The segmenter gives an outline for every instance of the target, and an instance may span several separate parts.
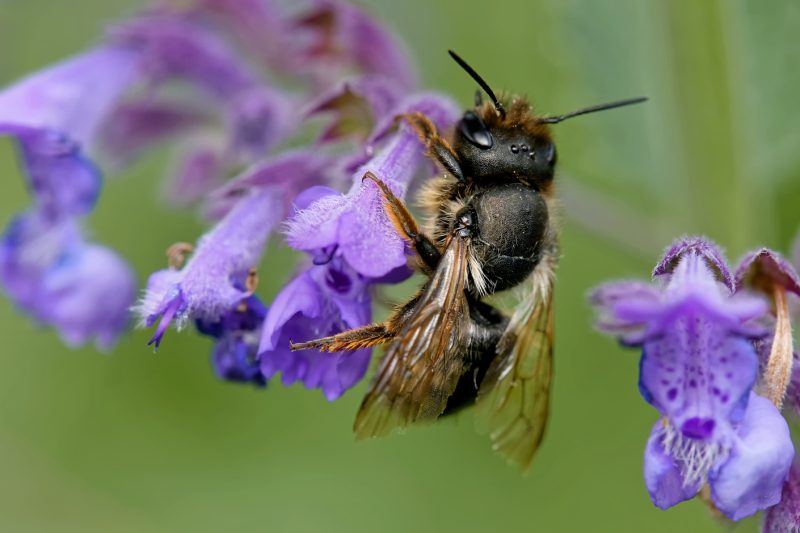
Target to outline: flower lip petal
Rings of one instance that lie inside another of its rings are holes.
[[[658,421],[654,424],[645,449],[644,468],[645,484],[653,504],[660,509],[666,509],[692,498],[696,495],[700,488],[699,484],[686,486],[682,474],[671,456],[666,453],[662,444],[662,422]]]
[[[728,460],[709,474],[709,483],[711,487],[711,496],[717,508],[732,520],[736,521],[779,503],[784,482],[788,476],[794,455],[794,449],[787,424],[774,405],[766,399],[751,392],[750,400],[743,421],[737,429],[737,437]]]
[[[782,287],[786,290],[800,296],[800,279],[792,264],[780,254],[767,248],[748,252],[740,261],[735,274],[736,291],[740,290],[747,286],[751,286],[763,289],[770,293],[772,284]]]
[[[706,262],[721,282],[733,293],[735,287],[735,283],[723,254],[719,247],[711,240],[701,236],[695,237],[688,236],[676,240],[667,248],[662,259],[655,267],[652,274],[654,278],[672,273],[685,253],[693,251],[699,254]]]

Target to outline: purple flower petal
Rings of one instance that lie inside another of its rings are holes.
[[[298,41],[304,42],[303,36],[298,36],[285,14],[279,11],[274,3],[260,0],[198,0],[191,5],[189,15],[211,23],[222,32],[236,39],[247,51],[261,62],[279,70],[303,73],[303,64],[297,64],[295,47]]]
[[[340,353],[321,353],[316,350],[289,351],[289,341],[304,341],[331,335],[347,329],[363,326],[370,321],[370,301],[366,286],[361,278],[338,259],[333,259],[327,265],[313,266],[289,283],[276,297],[268,313],[264,326],[259,352],[262,373],[268,378],[280,372],[285,386],[301,380],[307,388],[321,388],[326,398],[331,401],[339,397],[363,377],[368,367],[371,350],[367,349]]]
[[[784,482],[787,478],[794,455],[794,449],[786,422],[772,403],[764,398],[751,393],[749,404],[743,420],[737,430],[737,436],[728,460],[710,473],[709,478],[712,499],[719,510],[732,520],[738,520],[777,504],[780,500]]]
[[[712,241],[703,237],[684,237],[675,241],[666,251],[662,259],[655,268],[653,272],[653,277],[658,277],[672,272],[684,254],[693,251],[703,257],[710,267],[721,281],[733,292],[735,288],[734,280],[727,265],[724,255],[717,245]]]
[[[651,314],[646,311],[660,305],[661,299],[661,291],[657,287],[642,281],[631,280],[607,283],[593,289],[588,296],[590,303],[596,307],[600,316],[595,322],[595,326],[601,331],[617,335],[628,344],[641,344],[647,321]],[[617,306],[624,305],[630,314],[641,316],[641,320],[622,320],[618,318]]]
[[[100,146],[104,153],[110,154],[117,164],[123,164],[136,157],[145,150],[164,141],[189,132],[210,123],[211,117],[208,113],[181,103],[149,99],[141,101],[127,102],[117,107],[106,122],[100,142]]]
[[[402,92],[394,80],[381,76],[364,76],[343,82],[334,89],[324,94],[311,104],[305,114],[309,116],[321,113],[333,113],[334,117],[331,124],[322,132],[319,138],[321,142],[331,141],[350,134],[366,139],[377,122],[388,117],[400,100]]]
[[[684,475],[676,464],[672,456],[668,455],[663,444],[663,424],[660,420],[653,427],[645,450],[644,469],[645,484],[653,504],[663,510],[694,497],[700,489],[700,481],[687,485],[684,481]]]
[[[176,277],[177,281],[171,286],[165,287],[161,276],[150,284],[135,312],[150,325],[161,317],[161,321],[152,342],[158,343],[168,324],[175,318],[180,328],[187,318],[209,321],[216,321],[249,294],[241,287],[249,269],[257,265],[264,246],[273,226],[281,219],[283,212],[282,191],[275,189],[265,189],[246,196],[209,232],[201,238],[191,258]],[[154,311],[152,304],[155,300],[159,302]]]
[[[47,272],[54,266],[67,251],[80,248],[82,241],[79,228],[70,220],[55,223],[37,211],[20,214],[12,220],[7,229],[0,246],[0,272],[4,289],[15,303],[28,313],[37,314],[40,307],[40,297],[42,280]]]
[[[198,320],[196,325],[199,332],[216,339],[211,358],[213,368],[220,379],[236,382],[251,383],[258,387],[266,386],[266,379],[261,372],[259,363],[256,358],[261,329],[267,310],[256,296],[251,296],[244,299],[233,309],[224,314],[218,321],[210,322]]]
[[[321,152],[304,150],[285,151],[279,155],[265,159],[254,165],[213,193],[207,201],[206,210],[214,219],[228,212],[233,204],[238,201],[242,194],[250,190],[257,191],[267,188],[283,190],[284,208],[288,211],[295,196],[305,189],[314,185],[330,181],[331,168],[336,167],[336,158]]]
[[[788,291],[800,296],[800,280],[793,266],[778,253],[766,248],[762,248],[747,253],[740,261],[735,274],[736,289],[740,290],[746,286],[753,286],[754,282],[757,286],[765,286],[763,282],[759,282],[758,278],[765,278]]]
[[[313,7],[300,22],[300,26],[314,30],[313,41],[306,52],[301,64],[309,62],[327,68],[331,73],[330,79],[345,70],[351,64],[366,74],[379,74],[394,80],[407,90],[416,86],[416,76],[406,53],[401,44],[378,23],[361,10],[345,2],[337,0],[316,0]]]
[[[711,440],[725,434],[731,422],[738,421],[746,404],[750,389],[756,378],[757,360],[751,343],[746,339],[731,335],[712,320],[700,309],[687,311],[659,338],[645,343],[640,368],[640,388],[647,401],[651,403],[688,437],[700,440]]]
[[[784,484],[780,502],[766,511],[764,518],[762,533],[798,533],[800,530],[800,463],[795,462],[790,470],[788,478]]]
[[[102,182],[99,169],[84,155],[76,144],[55,130],[38,129],[25,126],[9,125],[0,124],[0,134],[11,134],[15,136],[19,144],[21,154],[31,187],[34,193],[34,201],[40,212],[53,219],[88,214],[93,208],[99,195]]]
[[[21,215],[12,222],[0,246],[0,271],[3,286],[15,303],[41,323],[55,327],[67,343],[74,346],[86,343],[94,337],[100,349],[110,348],[127,325],[129,309],[135,295],[135,282],[131,268],[113,252],[105,247],[84,242],[76,224],[69,220],[53,222],[34,212]]]
[[[181,206],[192,204],[201,200],[209,193],[215,189],[221,184],[220,177],[223,171],[222,157],[216,148],[203,143],[198,143],[180,155],[175,170],[169,174],[164,186],[164,192],[167,199],[174,204]],[[230,203],[234,204],[237,199],[233,199]]]
[[[236,154],[251,158],[263,157],[271,147],[287,136],[293,130],[296,119],[294,111],[296,104],[285,95],[275,90],[260,87],[240,92],[233,100],[228,111],[228,117],[231,141],[231,150]]]
[[[40,297],[39,318],[57,328],[66,343],[73,346],[81,345],[95,337],[100,349],[110,349],[129,322],[129,310],[135,299],[136,287],[134,272],[116,253],[103,246],[89,244],[63,257],[44,277]]]
[[[97,131],[123,92],[128,89],[137,73],[139,55],[133,50],[122,47],[100,47],[33,74],[0,92],[0,124],[12,124],[57,131],[85,148],[91,145]]]
[[[382,276],[406,263],[405,244],[388,219],[382,207],[382,198],[375,183],[361,181],[367,171],[371,171],[392,189],[399,198],[404,197],[410,182],[420,164],[424,162],[422,145],[409,127],[403,125],[372,160],[356,171],[353,177],[354,182],[349,194],[337,197],[328,196],[296,214],[289,223],[287,238],[289,245],[298,249],[309,251],[336,246],[342,256],[356,271],[365,276],[375,278]],[[438,118],[449,117],[450,104],[436,100],[441,104]],[[412,107],[421,104],[417,101],[408,105]]]
[[[142,56],[141,67],[144,75],[157,85],[170,80],[184,80],[214,96],[226,100],[243,91],[258,85],[258,78],[251,67],[222,40],[209,30],[183,17],[150,15],[126,23],[114,29],[111,36],[115,41],[140,49]]]

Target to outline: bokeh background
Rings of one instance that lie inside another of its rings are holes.
[[[209,342],[195,335],[170,333],[157,355],[147,347],[148,331],[133,331],[110,354],[66,349],[52,331],[37,329],[5,299],[0,300],[0,525],[2,531],[410,531],[646,531],[651,532],[756,531],[756,519],[731,527],[714,523],[702,503],[693,501],[664,512],[653,508],[644,489],[641,470],[644,442],[657,415],[636,392],[638,355],[593,332],[585,295],[589,287],[609,278],[646,277],[664,246],[681,233],[704,233],[726,247],[730,259],[759,244],[787,250],[800,224],[800,112],[800,5],[793,1],[711,0],[596,2],[592,0],[478,1],[363,1],[365,6],[404,39],[418,63],[426,87],[447,91],[469,105],[475,86],[446,56],[447,47],[461,52],[494,86],[529,95],[540,111],[555,113],[623,97],[648,95],[649,104],[577,119],[557,126],[564,205],[563,255],[557,293],[556,370],[550,429],[529,476],[524,477],[491,453],[487,439],[473,432],[471,413],[385,439],[356,444],[349,430],[365,384],[330,404],[318,392],[275,384],[264,391],[216,381],[208,365]],[[109,180],[90,223],[97,240],[115,246],[133,263],[143,282],[147,273],[164,266],[164,248],[176,241],[193,241],[204,227],[195,213],[177,212],[158,198],[168,159],[166,152],[152,156]],[[140,10],[146,3],[132,0],[0,0],[0,86],[95,43],[107,24]],[[0,223],[28,204],[26,194],[9,141],[0,141]],[[261,272],[260,294],[268,301],[288,276],[295,256],[272,243]]]

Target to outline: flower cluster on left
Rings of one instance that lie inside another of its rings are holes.
[[[297,8],[266,0],[195,0],[191,2],[163,2],[132,19],[114,25],[96,47],[0,90],[0,133],[16,141],[31,195],[31,206],[13,219],[5,231],[0,248],[0,283],[19,309],[41,324],[54,328],[70,346],[93,342],[108,350],[128,327],[131,309],[143,325],[155,328],[151,343],[158,347],[170,326],[180,329],[188,324],[215,341],[210,359],[219,378],[261,385],[279,372],[285,385],[298,381],[334,400],[365,376],[371,351],[335,354],[289,351],[288,341],[320,337],[369,323],[372,314],[370,285],[397,282],[408,276],[407,251],[386,217],[374,184],[362,184],[362,176],[371,171],[403,198],[420,175],[433,171],[415,134],[396,116],[421,110],[443,129],[451,126],[457,115],[456,105],[443,95],[417,92],[414,70],[400,44],[365,12],[339,0],[315,0]],[[212,225],[194,244],[177,243],[169,248],[167,268],[151,274],[137,303],[135,273],[114,250],[88,240],[84,220],[98,202],[104,171],[114,170],[165,144],[171,147],[175,162],[163,188],[174,206],[198,208]],[[288,245],[308,257],[302,267],[268,307],[258,298],[256,270],[269,237],[284,224]]]

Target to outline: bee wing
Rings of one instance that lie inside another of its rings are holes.
[[[524,470],[528,468],[543,437],[548,417],[550,386],[552,375],[553,333],[553,295],[555,254],[545,257],[530,276],[530,291],[517,307],[497,346],[497,353],[480,385],[476,408],[476,425],[479,431],[489,434],[493,442],[493,448]]]
[[[469,243],[454,235],[448,244],[432,277],[397,337],[381,360],[375,377],[357,415],[354,428],[357,438],[383,436],[395,428],[407,426],[411,423],[436,419],[445,409],[448,399],[452,394],[463,371],[462,355],[468,310],[464,290],[466,285]]]

